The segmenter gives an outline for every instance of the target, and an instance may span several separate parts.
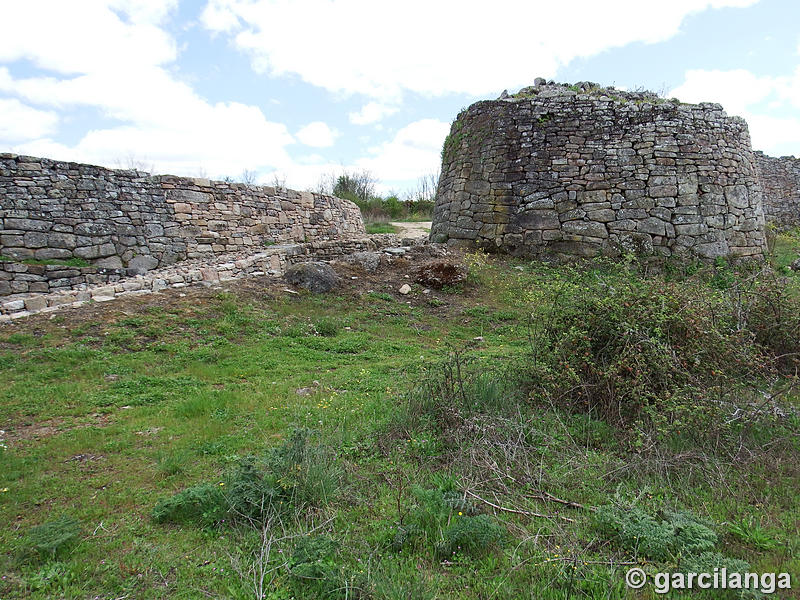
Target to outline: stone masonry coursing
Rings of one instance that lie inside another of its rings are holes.
[[[46,260],[80,258],[97,267],[117,269],[126,268],[141,272],[186,260],[248,250],[255,252],[271,244],[345,238],[365,233],[359,208],[350,201],[315,193],[171,176],[153,176],[133,170],[112,170],[100,167],[11,154],[0,154],[0,254],[20,260],[31,258]]]
[[[630,252],[644,255],[711,258],[722,256],[761,257],[766,247],[761,187],[746,123],[740,118],[727,116],[719,104],[688,105],[660,99],[650,93],[628,93],[587,83],[568,86],[537,79],[536,84],[513,95],[473,104],[456,118],[442,150],[442,168],[431,232],[431,241],[501,250],[519,255],[536,256],[544,253],[567,256],[619,255]]]
[[[778,158],[768,156],[760,152],[755,152],[756,161],[764,193],[764,209],[766,221],[779,230],[785,230],[800,226],[800,159],[793,156],[786,156]]]
[[[290,264],[312,260],[335,260],[354,253],[382,251],[390,255],[404,253],[409,246],[418,244],[423,241],[401,238],[393,234],[381,234],[365,237],[358,237],[336,240],[320,240],[299,244],[281,244],[264,248],[257,252],[247,251],[217,256],[213,258],[192,259],[137,275],[131,276],[124,270],[84,268],[76,269],[61,266],[23,265],[9,262],[6,267],[14,266],[14,273],[20,272],[15,266],[35,267],[34,272],[48,273],[55,269],[79,271],[91,270],[100,271],[97,279],[40,293],[22,293],[0,298],[0,324],[36,313],[81,307],[90,302],[105,302],[121,297],[159,292],[167,288],[179,288],[200,284],[210,285],[247,277],[265,276],[280,277]]]

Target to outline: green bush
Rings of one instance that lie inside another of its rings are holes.
[[[214,525],[223,520],[228,511],[228,504],[222,485],[205,483],[185,489],[171,497],[160,500],[153,509],[151,513],[152,518],[158,523],[195,524],[203,526],[209,526]]]
[[[337,562],[338,543],[326,535],[315,535],[300,538],[296,544],[289,561],[290,587],[295,597],[317,597],[328,598],[345,597],[345,590],[343,574]]]
[[[65,515],[31,528],[25,537],[23,543],[24,554],[36,557],[41,560],[53,560],[61,557],[69,551],[79,541],[81,532],[80,521]]]
[[[314,327],[318,335],[325,337],[333,337],[337,335],[340,329],[340,325],[335,318],[327,317],[323,317],[318,319],[314,323]]]
[[[504,531],[489,515],[478,515],[476,516],[456,516],[450,525],[443,530],[442,535],[443,539],[436,547],[437,554],[442,557],[447,557],[458,554],[465,554],[475,556],[485,554],[493,547],[498,545],[504,537]]]
[[[342,471],[331,448],[312,442],[313,432],[308,429],[293,429],[284,443],[260,456],[250,456],[239,459],[220,484],[206,483],[191,487],[158,502],[152,512],[153,519],[157,522],[192,523],[208,526],[227,520],[249,524],[260,523],[271,515],[280,514],[290,509],[301,510],[309,506],[323,506],[336,494],[341,483]]]
[[[704,552],[698,555],[688,557],[681,562],[679,573],[714,573],[717,568],[720,572],[724,568],[728,575],[738,573],[742,576],[746,573],[751,571],[750,565],[745,561],[728,557],[716,552]],[[761,598],[765,597],[760,591],[744,589],[740,590],[717,590],[707,592],[706,597],[718,599],[730,598],[734,599],[751,599]]]
[[[674,560],[712,550],[718,541],[717,535],[708,525],[689,513],[681,512],[667,512],[660,518],[653,517],[637,506],[606,505],[598,508],[595,514],[595,522],[600,531],[617,541],[622,547],[638,556],[660,561]]]
[[[501,542],[504,536],[504,529],[489,515],[471,515],[472,507],[464,499],[461,493],[454,490],[428,489],[414,486],[411,491],[416,502],[404,521],[390,536],[390,545],[396,552],[406,548],[429,549],[439,558],[450,557],[455,554],[476,555],[484,554]]]
[[[744,274],[725,290],[715,289],[705,279],[707,272],[679,282],[636,276],[621,266],[601,263],[594,269],[563,267],[531,292],[530,351],[525,384],[531,397],[552,401],[572,411],[591,415],[614,425],[630,425],[639,420],[658,427],[659,435],[668,436],[673,431],[691,430],[698,433],[725,434],[726,418],[718,419],[723,400],[740,401],[745,391],[736,387],[744,380],[763,377],[778,368],[790,372],[800,357],[800,295],[773,278],[747,279],[749,287],[743,289]]]

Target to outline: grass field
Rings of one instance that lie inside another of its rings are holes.
[[[626,589],[624,575],[634,564],[648,572],[712,569],[790,572],[800,587],[800,418],[797,379],[800,321],[800,277],[781,267],[800,251],[799,238],[787,234],[778,240],[781,273],[740,271],[721,262],[710,268],[675,267],[657,275],[603,261],[556,267],[508,258],[467,255],[470,276],[464,287],[399,296],[402,269],[381,281],[354,280],[333,296],[291,295],[263,280],[232,284],[225,290],[194,289],[28,319],[0,329],[0,599],[17,598],[481,598],[486,599],[657,598],[652,585],[636,592]],[[687,597],[758,597],[696,592]],[[775,596],[797,597],[796,589]]]

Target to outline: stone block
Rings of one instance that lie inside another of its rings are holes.
[[[24,300],[25,309],[31,312],[36,312],[48,307],[48,303],[47,298],[43,296],[34,296]]]
[[[76,246],[76,237],[74,234],[59,232],[51,232],[47,234],[47,245],[53,248],[74,249]]]
[[[553,210],[537,210],[523,213],[519,216],[518,223],[523,229],[560,229],[560,220],[557,212]]]
[[[123,269],[123,264],[121,258],[117,256],[109,256],[107,257],[94,260],[93,263],[97,267],[113,269]]]
[[[676,197],[678,194],[678,190],[676,185],[657,185],[653,186],[648,186],[647,191],[648,195],[653,198],[670,197]]]
[[[59,259],[67,259],[72,257],[72,252],[66,249],[52,248],[40,248],[35,251],[34,255],[36,259],[44,260]]]
[[[128,263],[128,269],[133,271],[136,274],[141,274],[156,268],[160,262],[155,257],[148,255],[139,255],[131,259]]]
[[[569,221],[562,224],[562,229],[565,233],[569,233],[582,236],[586,236],[600,238],[604,238],[608,237],[608,232],[604,224],[590,221]]]
[[[13,301],[9,301],[2,303],[2,307],[5,312],[14,312],[24,310],[25,304],[23,300],[15,300]]]
[[[725,187],[724,195],[727,202],[730,205],[737,208],[744,209],[749,207],[749,199],[747,189],[744,185],[734,185]]]
[[[636,227],[636,231],[653,235],[662,236],[666,236],[666,223],[657,217],[649,217],[638,222]]]
[[[601,209],[587,212],[587,217],[592,221],[603,223],[608,223],[616,220],[616,211],[609,209]]]
[[[53,224],[47,221],[41,220],[21,218],[9,218],[11,217],[5,219],[4,228],[7,229],[27,231],[33,231],[46,232],[51,230]]]

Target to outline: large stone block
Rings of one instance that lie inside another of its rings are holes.
[[[737,208],[744,209],[749,207],[749,199],[747,189],[744,185],[734,185],[725,187],[724,194],[728,204]]]
[[[552,229],[559,229],[561,225],[558,214],[555,210],[536,210],[526,212],[521,214],[517,222],[524,229],[533,229],[537,230]]]

